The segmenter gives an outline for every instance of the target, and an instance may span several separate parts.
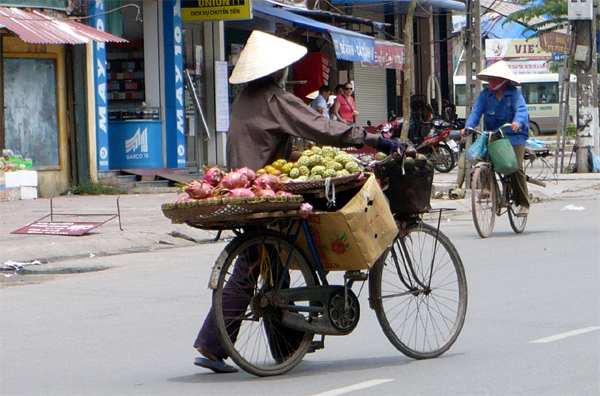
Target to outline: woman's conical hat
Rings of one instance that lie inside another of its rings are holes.
[[[308,52],[305,47],[263,32],[255,30],[250,36],[228,81],[233,84],[239,84],[255,80],[287,67],[302,58]]]
[[[490,77],[498,77],[503,78],[510,81],[511,85],[520,85],[520,82],[510,69],[507,64],[503,61],[499,61],[488,67],[477,74],[477,78],[483,81],[488,81]]]

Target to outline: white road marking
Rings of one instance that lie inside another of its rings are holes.
[[[312,395],[310,396],[335,396],[351,392],[356,390],[363,389],[379,385],[388,382],[393,381],[393,379],[377,379],[363,382],[357,384],[320,393]]]
[[[588,327],[556,335],[536,340],[529,342],[532,343],[545,343],[555,341],[566,338],[582,334],[593,331],[600,330],[600,325],[595,327]]]

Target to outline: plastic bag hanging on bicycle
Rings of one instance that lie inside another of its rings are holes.
[[[488,151],[487,144],[488,138],[488,134],[489,133],[485,132],[481,134],[469,148],[467,152],[467,158],[470,163],[474,165],[481,161],[486,161],[488,156]]]

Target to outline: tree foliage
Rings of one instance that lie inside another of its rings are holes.
[[[534,38],[539,37],[544,34],[558,30],[567,28],[569,23],[567,16],[568,12],[567,5],[567,0],[544,0],[540,4],[540,0],[522,0],[518,3],[526,8],[509,15],[503,25],[509,22],[515,22],[526,23],[527,27],[525,31],[532,31],[535,33],[530,37]],[[545,20],[530,24],[531,20],[539,17]]]
[[[503,25],[510,22],[526,23],[527,27],[525,31],[533,31],[531,38],[538,38],[543,35],[549,33],[559,30],[569,30],[568,9],[568,0],[520,0],[519,4],[526,7],[507,16]],[[549,67],[552,72],[557,72],[562,65],[562,60],[556,61],[548,61]],[[545,20],[530,24],[531,20],[535,18],[542,18]],[[576,62],[572,58],[571,70],[576,70]],[[600,30],[600,18],[596,18],[596,28]],[[598,62],[598,69],[600,73],[600,62]]]

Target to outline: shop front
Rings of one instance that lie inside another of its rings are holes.
[[[92,121],[95,127],[92,136],[96,144],[93,162],[98,172],[148,168],[185,168],[185,139],[183,87],[183,64],[182,59],[183,37],[181,18],[174,1],[152,2],[133,1],[117,12],[115,8],[107,10],[105,2],[97,2],[90,7],[90,24],[101,30],[106,30],[127,39],[127,43],[101,45],[95,44],[93,50],[95,70],[92,90],[95,94],[91,106]]]
[[[71,83],[70,53],[71,45],[124,40],[71,20],[55,19],[40,12],[0,7],[0,65],[0,81],[1,97],[0,148],[6,149],[7,159],[12,155],[15,159],[30,163],[26,172],[35,172],[36,185],[32,186],[30,181],[10,188],[26,187],[27,192],[34,186],[36,194],[26,193],[27,197],[47,197],[60,194],[67,190],[70,186],[72,148],[69,143],[74,138],[69,127],[71,103],[68,98],[68,87]]]

